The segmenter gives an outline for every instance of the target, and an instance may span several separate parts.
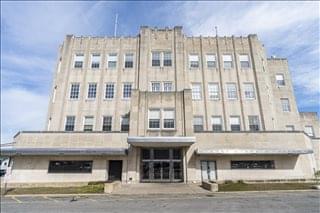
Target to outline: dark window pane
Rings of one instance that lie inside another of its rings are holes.
[[[219,125],[215,124],[217,125],[212,125],[212,128],[214,132],[221,132],[222,130],[222,125]]]
[[[231,125],[231,131],[240,131],[240,125]]]
[[[173,166],[174,172],[174,179],[182,179],[182,169],[181,162],[174,162]]]
[[[269,160],[265,161],[231,161],[231,169],[275,169],[275,165],[273,160]]]
[[[169,159],[169,149],[162,149],[164,150],[160,149],[155,149],[154,152],[154,159]]]
[[[196,132],[203,131],[203,125],[194,125],[194,131]]]
[[[149,128],[160,128],[160,119],[149,119]]]
[[[150,162],[143,162],[143,166],[142,164],[143,169],[142,176],[143,174],[142,179],[149,179],[150,175],[149,176],[150,166]]]
[[[164,128],[174,128],[174,119],[164,119]]]
[[[179,149],[173,149],[173,159],[181,159],[181,150]]]
[[[142,152],[142,159],[150,159],[150,150],[148,149],[143,149]]]
[[[152,60],[152,66],[160,66],[160,60]]]
[[[48,172],[51,173],[91,173],[93,161],[50,161],[49,163],[49,167]]]
[[[250,131],[259,131],[259,125],[249,125]]]

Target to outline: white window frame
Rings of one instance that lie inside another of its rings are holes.
[[[67,132],[71,131],[75,131],[76,127],[76,116],[72,115],[67,115],[65,118],[65,120],[64,131],[68,131]],[[68,117],[73,117],[73,130],[66,130],[67,123],[68,119]]]
[[[235,83],[229,82],[231,83],[226,83],[227,99],[230,100],[236,100],[238,99],[237,84]],[[231,88],[227,86],[232,85],[235,87],[231,89],[235,89],[231,91],[232,90],[228,90]],[[232,96],[232,97],[229,95],[234,94],[236,95],[234,96]]]
[[[194,53],[190,53],[188,56],[188,61],[189,65],[188,65],[190,69],[199,69],[200,65],[199,58],[199,54]],[[197,67],[192,67],[191,64],[192,66],[192,62],[197,62]],[[194,58],[193,57],[198,59],[196,60],[191,59]]]
[[[75,53],[74,55],[73,68],[78,69],[83,69],[84,67],[85,56],[84,53]],[[76,67],[76,62],[82,62],[82,66],[80,67]]]
[[[127,100],[129,100],[131,98],[133,85],[131,82],[124,82],[122,85],[122,99]],[[126,92],[125,94],[125,86],[130,86],[131,87],[130,92],[130,96],[126,97],[125,96]]]
[[[219,83],[215,82],[211,82],[209,83],[208,84],[208,98],[211,100],[219,100],[220,98],[220,90]],[[212,89],[215,88],[216,86],[217,90]],[[215,87],[212,87],[213,86]],[[216,94],[218,95],[215,95]]]
[[[170,92],[174,91],[173,87],[173,83],[170,81],[165,81],[167,82],[163,82],[163,91],[166,92]],[[171,87],[170,88],[172,89],[168,90],[167,90],[165,85],[167,84],[171,84]]]
[[[222,55],[223,67],[225,69],[232,69],[234,65],[233,64],[233,59],[232,54],[231,54],[226,53]],[[225,61],[226,62],[231,62],[231,66],[230,67],[226,67]],[[230,61],[229,59],[230,56]]]
[[[192,94],[192,100],[201,100],[202,98],[202,92],[201,83],[192,83],[191,86],[192,90],[191,88],[192,92],[191,90]],[[196,85],[199,89],[199,91],[195,91],[194,88]]]
[[[105,132],[112,132],[113,126],[113,116],[109,115],[106,115],[102,116],[102,131]],[[111,129],[109,130],[103,130],[105,118],[111,118]]]
[[[87,99],[92,100],[96,98],[97,96],[98,84],[95,82],[91,82],[89,83],[88,83],[87,98]],[[90,86],[94,86],[95,84],[95,90],[94,97],[90,97],[88,96],[92,93],[89,93],[93,91],[90,91]]]
[[[95,121],[94,116],[88,115],[89,116],[84,116],[83,121],[83,131],[85,131],[85,127],[86,125],[90,125],[91,124],[86,124],[87,118],[92,118],[92,130],[88,130],[90,131],[94,131],[94,125]]]
[[[70,88],[69,96],[69,100],[79,100],[80,98],[80,83],[74,82],[75,83],[71,83]],[[77,96],[75,99],[73,94],[72,96],[72,90],[74,84],[74,86],[78,85],[78,90],[77,88],[78,93],[77,91]]]
[[[165,67],[171,67],[172,65],[173,60],[172,59],[172,52],[170,51],[165,51],[161,54],[163,55],[162,59],[163,58],[162,62],[162,66]],[[170,65],[166,65],[165,62],[165,60],[169,61],[169,59],[166,59],[165,55],[167,54],[170,54],[170,62],[171,60]]]
[[[176,115],[175,110],[174,108],[166,108],[162,110],[162,128],[165,129],[175,129],[176,125],[176,117],[175,119]],[[168,119],[173,120],[174,126],[169,128],[166,128],[165,125],[165,120],[167,120],[165,119],[170,120]],[[173,118],[168,117],[167,119],[166,117],[166,113],[165,112],[168,111],[172,111],[173,113]]]
[[[155,50],[151,52],[151,67],[162,67],[162,63],[160,62],[162,62],[161,58],[162,60],[162,52],[161,51],[157,51]],[[157,65],[153,65],[154,55],[157,54],[159,55],[159,60],[158,58],[159,62],[159,65],[155,66]]]
[[[107,69],[113,70],[117,68],[118,64],[118,54],[116,53],[108,53],[107,58]],[[109,64],[109,62],[115,62],[115,66],[114,67],[110,67]],[[116,60],[113,60],[114,59]]]
[[[221,125],[221,131],[223,131],[223,125],[222,116],[216,115],[212,116],[211,117],[211,125],[212,131],[214,131],[213,126],[214,125]],[[219,124],[215,123],[214,124],[214,119],[219,119],[220,121],[220,123]]]
[[[104,99],[107,100],[111,100],[115,98],[116,90],[116,84],[113,82],[107,82],[105,83],[104,92]],[[113,97],[111,98],[106,97],[107,95],[107,85],[113,85]]]
[[[216,54],[211,53],[207,53],[206,56],[206,67],[209,69],[215,69],[217,67],[217,63],[216,60],[217,62]],[[214,66],[209,66],[208,62],[213,62],[214,64]],[[209,60],[211,56],[212,58],[213,56],[214,60]]]
[[[230,130],[233,131],[232,129],[232,125],[239,125],[239,130],[237,131],[241,131],[241,123],[240,116],[230,116],[229,119]],[[238,122],[237,123],[233,123],[232,121],[233,119],[237,119]]]
[[[126,69],[133,69],[134,67],[134,53],[133,53],[127,52],[129,53],[125,53],[124,56],[124,61],[123,68]],[[126,67],[126,62],[128,55],[132,55],[132,67]]]
[[[284,112],[291,112],[291,108],[289,98],[281,98],[280,100],[283,113]],[[286,102],[287,103],[284,102],[285,100]]]
[[[200,115],[194,115],[193,118],[193,131],[196,131],[194,127],[196,125],[200,126],[199,125],[201,124],[196,124],[195,120],[196,122],[196,119],[198,119],[202,121],[201,125],[202,123],[202,130],[201,131],[205,130],[204,129],[204,116]]]
[[[249,69],[250,67],[250,59],[249,54],[245,54],[244,52],[244,54],[240,54],[239,56],[240,68],[243,69]],[[247,66],[242,66],[242,62],[247,62],[248,66],[246,67]],[[244,60],[245,57],[247,60]]]
[[[280,87],[284,87],[286,84],[285,80],[284,75],[283,73],[277,73],[275,76],[277,86]],[[278,76],[281,76],[282,78],[282,80],[278,80]],[[279,84],[280,81],[284,83],[283,84]]]
[[[160,129],[161,127],[161,110],[158,108],[150,108],[148,111],[148,129]],[[157,120],[158,120],[159,124],[159,127],[150,127],[150,119]],[[152,111],[157,111],[158,113],[158,117],[156,118],[150,118],[152,117],[151,114]]]
[[[153,92],[161,92],[162,87],[161,82],[157,81],[152,81],[154,82],[150,82],[150,91]],[[159,90],[154,90],[154,85],[157,84],[159,85]]]
[[[253,83],[247,82],[248,83],[244,83],[243,86],[244,96],[246,100],[254,100],[256,99],[255,88]],[[246,90],[249,88],[250,85],[250,90]]]
[[[99,69],[101,66],[101,53],[92,53],[91,56],[91,64],[90,68],[93,69]],[[92,67],[94,63],[97,63],[98,65],[98,67]],[[97,57],[98,59],[98,60],[96,59]]]

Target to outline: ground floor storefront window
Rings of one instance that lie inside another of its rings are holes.
[[[259,161],[231,161],[231,169],[275,169],[275,164],[273,160],[263,160]]]

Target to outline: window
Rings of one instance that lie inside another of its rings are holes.
[[[151,109],[153,110],[149,110],[149,128],[152,129],[156,129],[160,128],[160,110],[158,109]]]
[[[48,173],[91,173],[92,171],[92,167],[93,161],[50,161],[49,164]]]
[[[209,83],[208,86],[209,99],[214,100],[218,100],[219,98],[219,84],[217,83]]]
[[[285,84],[284,75],[282,74],[276,74],[275,78],[276,76],[276,82],[278,86],[284,86]]]
[[[75,125],[75,116],[67,116],[66,119],[65,127],[65,131],[74,131]]]
[[[259,127],[260,123],[259,125],[260,121],[259,123],[259,117],[257,116],[248,116],[249,122],[249,127],[250,131],[259,131],[260,128]]]
[[[93,131],[93,129],[94,117],[92,116],[85,116],[84,119],[84,131]]]
[[[308,135],[312,137],[314,136],[314,131],[312,126],[305,126],[304,128],[304,132]]]
[[[155,67],[160,67],[160,52],[152,52],[152,66]]]
[[[104,131],[108,131],[108,132],[112,131],[112,116],[104,116],[103,119],[103,125],[102,130]]]
[[[128,132],[129,130],[129,116],[128,114],[121,117],[121,131]]]
[[[166,109],[163,112],[163,128],[167,129],[171,129],[175,128],[175,112],[174,110]]]
[[[241,130],[240,125],[240,118],[237,116],[231,116],[230,119],[230,125],[231,131],[239,131]]]
[[[254,87],[253,83],[244,83],[244,91],[245,99],[255,99],[255,94]]]
[[[199,66],[199,59],[198,55],[192,54],[193,55],[189,55],[189,67],[192,68],[198,68]]]
[[[207,54],[206,56],[207,68],[215,68],[216,66],[216,56],[213,54]]]
[[[70,99],[77,99],[79,98],[80,84],[78,83],[72,83],[71,86],[70,95]]]
[[[93,55],[92,53],[91,62],[91,68],[99,68],[100,64],[100,54],[98,53],[94,53]]]
[[[287,98],[282,98],[281,101],[282,108],[283,112],[290,112],[290,108],[289,99]]]
[[[201,116],[195,116],[193,119],[193,127],[195,132],[199,131],[203,131],[203,117]]]
[[[115,90],[115,86],[114,83],[106,83],[105,98],[108,99],[113,99],[114,97]]]
[[[228,99],[237,99],[237,91],[236,84],[234,83],[228,83],[226,84],[227,88],[227,95]]]
[[[125,55],[125,68],[133,68],[133,53],[128,53],[126,54]]]
[[[89,99],[93,99],[97,97],[96,96],[97,84],[95,83],[89,83],[88,90],[88,94],[87,98]]]
[[[275,164],[273,160],[268,160],[264,161],[231,161],[231,169],[275,169]]]
[[[196,84],[192,84],[192,99],[195,100],[200,100],[201,98],[201,84],[199,83],[194,83]]]
[[[164,53],[163,66],[172,66],[171,52],[164,52],[163,55]]]
[[[223,65],[225,69],[229,69],[233,67],[232,60],[232,56],[229,54],[221,56],[223,57]]]
[[[222,120],[221,116],[213,116],[211,119],[212,126],[212,130],[215,132],[219,132],[222,131]]]
[[[160,92],[161,90],[161,83],[159,82],[151,82],[151,91],[154,92]]]
[[[116,68],[117,64],[117,54],[115,53],[110,53],[108,56],[108,68],[111,69]]]
[[[76,54],[75,53],[74,62],[74,68],[82,68],[83,66],[84,58],[84,54],[80,53]]]
[[[286,131],[294,131],[295,130],[294,125],[286,125]]]
[[[168,92],[173,91],[172,82],[164,82],[163,85],[163,90],[164,92]]]
[[[240,63],[240,67],[246,69],[244,68],[248,68],[250,67],[249,60],[249,56],[246,54],[242,54],[244,55],[240,55],[239,58]]]
[[[132,84],[130,83],[124,83],[123,86],[123,98],[125,99],[129,99],[131,96]]]

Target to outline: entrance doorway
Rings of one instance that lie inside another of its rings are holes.
[[[169,148],[167,149],[142,149],[141,152],[141,182],[183,182],[182,158],[182,154],[181,149]]]
[[[216,161],[200,161],[201,165],[201,171],[202,181],[215,181],[217,179],[216,168]]]
[[[121,180],[122,172],[122,160],[110,160],[109,162],[108,179],[109,180],[113,181],[118,180],[122,181]]]

